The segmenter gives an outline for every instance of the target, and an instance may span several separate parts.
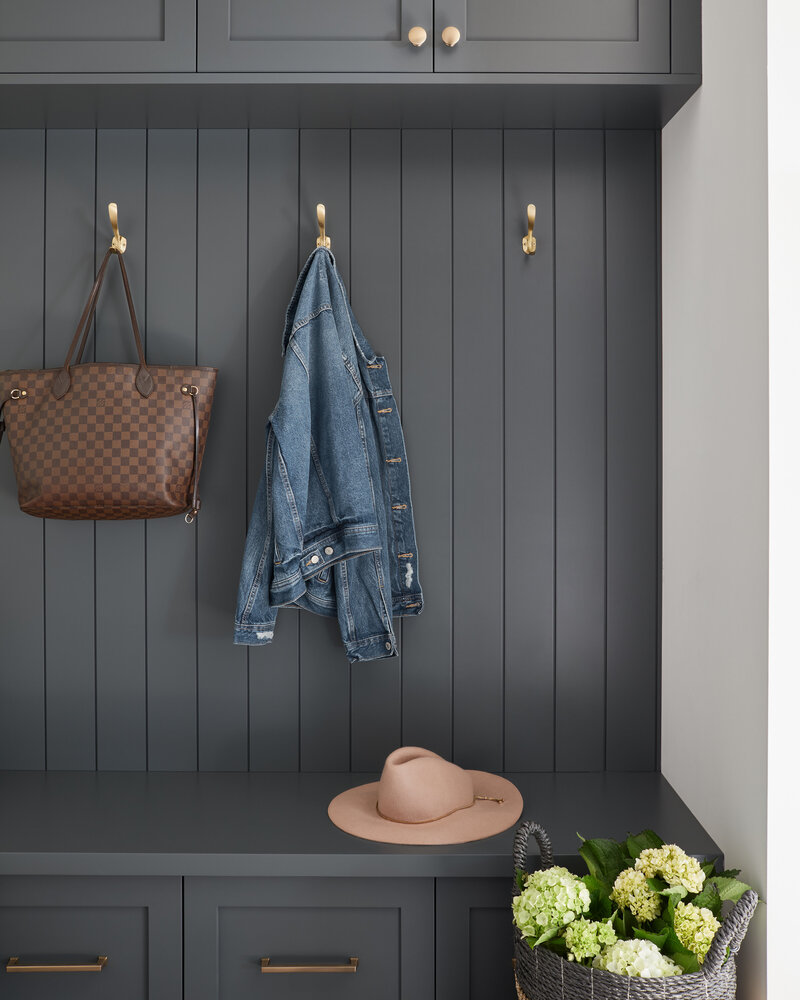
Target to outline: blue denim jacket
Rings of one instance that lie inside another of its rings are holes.
[[[278,607],[294,606],[337,619],[350,662],[397,655],[392,616],[417,615],[422,608],[410,487],[402,429],[384,358],[376,356],[356,322],[331,252],[318,247],[305,263],[288,309],[283,339],[284,364],[280,397],[266,427],[266,459],[247,535],[239,589],[234,641],[252,646],[272,641]]]

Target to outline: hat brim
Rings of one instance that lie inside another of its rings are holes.
[[[523,801],[521,794],[513,783],[497,775],[480,771],[467,771],[472,776],[475,794],[494,799],[502,798],[503,802],[476,800],[472,806],[431,822],[410,824],[384,819],[377,811],[378,781],[358,786],[342,792],[331,801],[328,808],[328,816],[336,826],[348,833],[361,838],[384,843],[411,845],[436,845],[465,843],[486,838],[502,832],[516,823],[522,813]]]

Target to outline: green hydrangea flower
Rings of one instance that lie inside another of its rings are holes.
[[[691,903],[685,903],[681,901],[677,905],[675,910],[674,923],[675,932],[681,943],[696,955],[698,961],[702,964],[715,935],[720,926],[719,922],[708,908],[698,907]]]
[[[681,967],[665,956],[653,942],[646,940],[635,939],[631,940],[620,940],[604,949],[602,953],[593,960],[593,967],[622,975],[650,978],[657,978],[681,974]]]
[[[661,914],[662,900],[660,896],[651,890],[647,883],[647,878],[644,873],[633,868],[629,868],[622,871],[617,878],[612,889],[611,898],[619,905],[630,910],[634,917],[645,922],[654,920]]]
[[[566,944],[569,952],[568,959],[579,961],[599,955],[604,946],[612,944],[617,940],[616,934],[610,922],[604,922],[592,921],[581,917],[569,923],[564,934]]]
[[[636,869],[644,873],[647,878],[661,877],[671,886],[682,885],[689,893],[699,893],[706,878],[698,861],[685,853],[678,845],[669,844],[658,848],[649,848],[642,851],[635,863]]]
[[[562,867],[554,867],[528,875],[523,892],[512,900],[512,906],[515,922],[524,937],[536,940],[546,931],[561,928],[572,922],[581,914],[588,912],[591,901],[589,892],[583,881]]]

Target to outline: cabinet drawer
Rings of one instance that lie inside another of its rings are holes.
[[[229,879],[225,878],[189,878],[185,884],[185,994],[193,1000],[283,1000],[318,997],[359,1000],[432,1000],[434,991],[433,952],[433,881],[428,879],[288,878]],[[270,959],[270,965],[289,970],[304,967],[304,971],[262,973],[262,959]],[[359,959],[356,972],[346,971],[351,958]],[[330,971],[312,971],[306,967],[323,963]]]
[[[0,879],[0,996],[7,1000],[181,1000],[181,905],[180,878],[35,877],[11,876]],[[69,969],[75,966],[100,966],[96,971]],[[48,972],[40,966],[68,967]],[[97,962],[99,956],[108,957],[105,965]]]
[[[438,0],[435,9],[435,69],[440,72],[621,73],[670,73],[671,0],[525,0]],[[441,32],[448,25],[459,29],[462,37],[449,49],[442,41]]]
[[[0,0],[0,72],[26,72],[49,73],[195,71],[195,0],[137,0],[136,4],[123,0]]]
[[[258,0],[198,0],[198,70],[203,71],[296,72],[423,72],[432,70],[432,0],[322,0],[273,0],[269,4]],[[408,40],[408,30],[416,25],[425,28],[429,37],[424,45],[415,48]]]

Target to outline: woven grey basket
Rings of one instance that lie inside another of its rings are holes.
[[[736,1000],[736,973],[734,957],[740,946],[758,902],[758,894],[749,889],[739,900],[724,920],[713,941],[700,972],[653,979],[625,976],[569,962],[543,946],[532,948],[514,927],[516,983],[519,1000],[634,1000],[655,998],[669,1000]],[[528,872],[528,840],[532,832],[539,845],[542,868],[553,867],[552,847],[548,834],[539,824],[525,821],[516,832],[513,851],[514,871]],[[519,891],[514,881],[514,895]]]

